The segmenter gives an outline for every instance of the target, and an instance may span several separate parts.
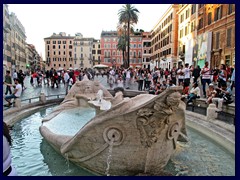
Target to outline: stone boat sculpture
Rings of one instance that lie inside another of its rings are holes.
[[[154,175],[159,173],[165,166],[176,149],[177,141],[182,137],[186,136],[185,121],[185,104],[181,100],[181,87],[173,87],[169,88],[164,92],[159,95],[151,95],[149,94],[139,95],[133,98],[123,98],[122,92],[117,92],[114,98],[99,82],[95,82],[86,79],[76,83],[69,92],[62,103],[47,117],[43,119],[40,131],[43,137],[50,143],[52,147],[66,158],[81,167],[97,174],[104,175],[136,175],[140,173],[145,173]],[[45,124],[64,110],[73,108],[78,106],[93,107],[96,109],[96,116],[89,121],[73,136],[53,133]],[[90,102],[96,99],[100,88],[102,91],[103,99],[111,103],[111,107],[107,109],[103,110],[95,104]]]

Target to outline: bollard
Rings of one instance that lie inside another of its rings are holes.
[[[45,103],[46,103],[46,97],[44,93],[40,93],[40,97],[39,98],[40,102]]]
[[[210,103],[207,109],[207,118],[206,116],[207,120],[215,120],[217,117],[217,112],[216,111],[217,109],[215,104],[211,103],[211,105]]]
[[[20,108],[21,106],[21,99],[19,98],[15,98],[14,101],[14,107]]]

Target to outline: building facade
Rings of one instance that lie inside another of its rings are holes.
[[[25,29],[14,13],[11,13],[9,17],[10,18],[11,28],[11,51],[12,55],[11,57],[12,65],[12,69],[20,70],[20,69],[24,71],[26,70],[26,55],[25,51],[26,43],[26,36]]]
[[[38,67],[40,59],[35,47],[33,48],[30,46],[34,46],[26,43],[26,35],[24,26],[22,25],[20,21],[17,17],[15,13],[10,13],[8,9],[8,5],[7,4],[3,4],[3,66],[4,74],[6,70],[10,70],[12,72],[11,73],[15,70],[19,71],[20,69],[24,71],[22,72],[28,71],[33,63],[33,62],[35,58],[35,62],[37,68]]]
[[[177,56],[178,46],[178,16],[177,12],[179,8],[180,7],[176,4],[172,4],[160,19],[156,25],[154,27],[151,32],[151,39],[152,37],[151,44],[152,60],[153,60],[156,67],[167,68],[172,68],[172,67],[177,65],[178,55]]]
[[[227,64],[231,66],[235,63],[235,5],[233,4],[180,4],[178,13],[179,21],[179,42],[178,47],[179,61],[184,63],[188,63],[191,65],[203,67],[206,61],[208,61],[211,68],[213,68],[222,64]]]
[[[3,72],[4,74],[6,70],[11,70],[11,52],[11,29],[9,15],[8,5],[4,4],[3,5]]]
[[[123,65],[123,59],[127,59],[127,51],[125,51],[125,57],[123,58],[123,52],[117,48],[118,42],[118,35],[117,31],[103,31],[101,34],[101,63],[109,66],[110,67],[119,67]],[[129,57],[130,63],[130,67],[142,67],[142,35],[136,35],[132,34],[131,36],[130,34],[130,59]]]
[[[101,63],[101,45],[100,40],[95,40],[94,38],[93,42],[92,55],[93,60],[92,58],[93,66]]]
[[[209,58],[211,68],[221,65],[219,64],[226,64],[232,66],[235,62],[235,4],[203,4],[198,10],[198,36],[203,36],[210,33],[212,34],[212,37],[208,38],[208,43],[210,40],[212,45],[209,52]]]
[[[73,68],[74,66],[73,47],[74,36],[66,35],[66,33],[62,32],[58,33],[60,34],[53,33],[53,35],[44,39],[45,45],[45,51],[46,65],[46,69],[48,70],[52,68],[56,69],[57,70]]]
[[[153,66],[154,68],[154,64],[155,63],[151,62],[151,33],[149,32],[143,32],[142,35],[142,68],[148,68],[152,70]]]
[[[78,69],[85,68],[92,68],[93,64],[92,50],[93,44],[93,38],[84,38],[80,36],[76,36],[74,39],[74,60],[75,58],[74,68]]]

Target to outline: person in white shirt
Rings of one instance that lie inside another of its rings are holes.
[[[190,81],[190,73],[189,64],[187,63],[185,64],[184,75],[184,82],[186,82],[189,87]]]
[[[14,70],[13,77],[12,75],[13,79],[19,78],[18,77],[16,70]]]
[[[129,89],[130,84],[131,74],[130,69],[128,69],[126,73],[126,85],[127,85],[126,89]]]
[[[190,91],[190,93],[187,98],[188,100],[187,99],[187,104],[193,103],[192,102],[192,100],[200,97],[200,90],[197,83],[195,83],[194,82],[193,87]]]
[[[19,82],[19,80],[17,77],[15,80],[14,78],[15,85],[7,84],[6,85],[15,87],[13,94],[10,95],[5,97],[5,99],[8,103],[9,104],[5,106],[10,107],[12,105],[11,100],[12,99],[19,98],[21,96],[22,90],[22,86]]]
[[[201,72],[202,76],[202,85],[204,98],[206,98],[206,83],[209,85],[211,82],[211,76],[210,71],[211,71],[208,67],[209,63],[208,65],[208,62],[205,62],[205,66],[203,68]]]
[[[121,76],[120,75],[117,81],[117,87],[119,87],[123,88],[124,86],[123,85],[123,81]]]
[[[69,82],[69,88],[70,90],[73,84],[73,79],[74,78],[70,77]]]
[[[185,75],[184,74],[183,65],[180,65],[180,69],[177,71],[178,79],[178,84],[180,87],[181,83],[183,83]]]
[[[65,70],[64,77],[64,81],[66,92],[66,96],[68,94],[68,90],[69,80],[69,73],[68,75],[69,71],[68,69],[66,72]]]

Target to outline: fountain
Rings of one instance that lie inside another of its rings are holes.
[[[40,133],[51,146],[59,153],[70,161],[83,168],[102,175],[135,175],[140,173],[157,174],[166,166],[171,156],[175,152],[177,145],[177,140],[186,138],[185,119],[185,104],[181,100],[181,87],[173,87],[169,88],[159,96],[147,94],[141,95],[131,98],[123,98],[122,92],[118,92],[114,97],[98,82],[90,81],[86,78],[82,81],[76,82],[60,105],[54,109],[52,113],[43,119],[40,129]],[[61,114],[65,113],[70,115],[69,111],[80,112],[79,117],[76,121],[84,121],[81,125],[77,125],[77,122],[71,125],[76,128],[74,133],[67,133],[62,129],[70,129],[72,119],[62,118]],[[60,117],[61,123],[57,122]],[[80,119],[83,115],[85,118]],[[92,114],[88,116],[85,115]]]

